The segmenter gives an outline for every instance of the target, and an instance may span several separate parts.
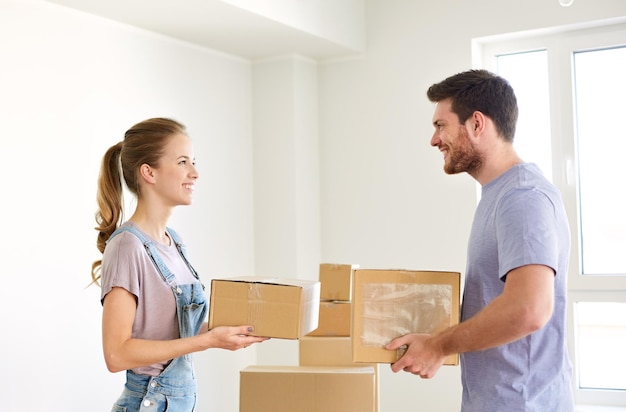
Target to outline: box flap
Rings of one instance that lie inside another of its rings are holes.
[[[215,278],[212,280],[237,282],[256,283],[279,285],[289,286],[304,287],[314,284],[319,282],[315,281],[300,279],[294,279],[277,277],[257,276],[236,276],[238,277],[220,278]]]

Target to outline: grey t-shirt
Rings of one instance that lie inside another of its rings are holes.
[[[482,196],[476,211],[468,246],[468,258],[462,312],[462,321],[471,318],[503,291],[507,273],[516,268],[531,264],[546,265],[554,270],[554,309],[552,317],[544,327],[528,336],[511,343],[482,351],[463,353],[461,357],[463,392],[462,412],[496,412],[504,410],[511,412],[570,412],[574,410],[571,388],[571,365],[567,349],[565,327],[567,283],[570,246],[570,235],[567,216],[559,193],[534,164],[521,164],[515,166],[482,188]]]
[[[177,318],[175,298],[171,289],[164,281],[139,238],[129,231],[124,231],[111,239],[105,249],[102,262],[101,285],[101,295],[102,301],[113,287],[120,287],[135,295],[137,303],[137,310],[132,331],[132,338],[155,340],[167,340],[179,338],[179,327]],[[168,245],[160,244],[142,232],[149,239],[153,241],[159,254],[170,271],[176,276],[177,284],[181,285],[198,282],[180,255],[173,241]],[[170,361],[134,369],[133,372],[154,376],[158,375]],[[123,225],[133,225],[129,222]]]

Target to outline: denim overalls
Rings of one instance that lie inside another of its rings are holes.
[[[126,371],[126,384],[120,397],[113,406],[112,412],[191,412],[195,409],[197,387],[191,353],[174,359],[157,377],[137,374],[130,370]],[[187,285],[177,285],[175,277],[166,266],[157,252],[153,242],[131,225],[119,227],[110,238],[123,231],[128,231],[136,235],[142,242],[145,248],[164,280],[171,288],[176,300],[178,321],[181,338],[193,336],[198,333],[204,321],[208,308],[204,291],[204,286],[199,282]],[[197,273],[187,259],[185,247],[172,229],[167,228],[167,232],[175,243],[181,256],[195,277],[199,279]]]

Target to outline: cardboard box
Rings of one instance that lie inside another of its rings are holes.
[[[352,293],[352,282],[353,272],[359,265],[322,263],[319,268],[319,280],[321,283],[321,290],[320,299],[323,301],[331,301],[335,300],[340,301],[351,301]]]
[[[352,358],[352,339],[349,337],[327,337],[305,336],[300,339],[298,343],[299,347],[299,365],[304,366],[359,366],[359,364],[354,362]]]
[[[460,311],[460,272],[357,269],[354,274],[353,313],[352,326],[353,358],[354,362],[381,363],[393,363],[401,357],[403,350],[394,351],[386,350],[383,346],[396,337],[411,333],[436,333],[458,323]],[[446,358],[445,365],[458,365],[458,353]]]
[[[318,326],[320,283],[316,281],[274,278],[270,279],[257,276],[249,276],[221,279],[213,279],[211,284],[209,320],[209,328],[220,326],[253,325],[255,329],[254,335],[276,338],[297,339],[315,330]]]
[[[318,328],[311,332],[308,336],[350,336],[351,330],[351,302],[343,301],[321,301],[319,307],[319,317]]]
[[[379,365],[376,363],[369,364],[359,363],[355,363],[352,358],[352,341],[351,337],[332,337],[304,336],[299,341],[299,366],[373,366],[375,375],[375,411],[379,411]]]
[[[248,366],[240,372],[240,412],[350,412],[354,411],[363,412],[376,412],[376,377],[373,367],[320,367],[288,366],[255,366]]]

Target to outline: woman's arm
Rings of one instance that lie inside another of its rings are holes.
[[[231,350],[236,350],[247,347],[251,344],[267,340],[267,338],[249,335],[254,331],[250,325],[229,327],[225,326],[207,331],[206,322],[198,336],[168,340],[149,340],[132,338],[132,329],[136,311],[136,300],[134,295],[121,287],[114,287],[105,297],[103,307],[102,333],[104,358],[109,371],[116,372],[166,361],[190,353],[205,350],[209,348],[219,348]]]

